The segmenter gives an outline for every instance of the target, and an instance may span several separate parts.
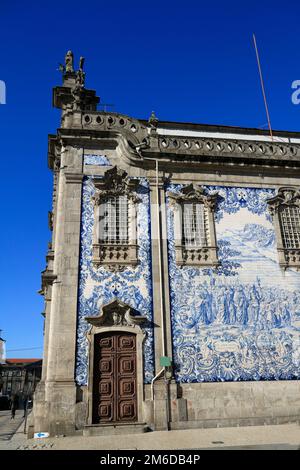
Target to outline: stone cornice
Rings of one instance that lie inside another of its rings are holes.
[[[81,184],[83,180],[83,174],[73,173],[64,173],[66,179],[66,183],[79,184]]]
[[[238,140],[210,138],[202,138],[170,136],[158,136],[158,150],[166,155],[187,156],[197,156],[200,158],[204,156],[208,157],[211,156],[215,158],[243,158],[260,161],[265,159],[276,160],[285,160],[300,161],[300,144],[295,144],[276,142],[264,142],[252,140]],[[144,153],[150,153],[151,149],[147,149]]]
[[[268,129],[255,128],[236,126],[223,125],[209,124],[202,124],[189,122],[185,122],[163,121],[159,120],[157,126],[159,133],[163,133],[162,130],[173,131],[184,131],[188,132],[192,131],[212,133],[235,134],[264,137],[268,140],[270,139],[270,134]],[[273,136],[275,141],[277,137],[278,138],[287,138],[289,139],[296,138],[300,139],[300,132],[295,131],[279,130],[272,130]],[[142,119],[138,121],[147,126],[147,121]]]
[[[292,143],[272,141],[251,140],[239,139],[196,137],[172,135],[165,136],[152,131],[146,123],[123,115],[112,113],[91,112],[82,114],[81,127],[63,128],[59,129],[56,141],[54,136],[50,136],[51,148],[51,161],[53,165],[54,146],[61,145],[59,141],[63,141],[65,145],[70,145],[88,148],[100,148],[105,144],[111,148],[120,147],[122,156],[127,163],[136,166],[147,168],[152,166],[150,161],[157,158],[166,165],[170,163],[181,166],[192,165],[196,167],[205,163],[228,165],[242,165],[274,167],[300,167],[300,143]]]

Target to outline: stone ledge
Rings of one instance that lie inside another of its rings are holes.
[[[102,424],[86,425],[83,430],[83,436],[93,436],[110,435],[139,434],[144,433],[150,431],[146,423],[116,423],[114,424]]]
[[[223,419],[208,419],[188,421],[171,422],[169,425],[170,430],[176,430],[208,428],[236,427],[256,426],[271,425],[276,425],[285,424],[296,423],[300,424],[300,416],[298,415],[296,416],[265,417],[259,417]]]

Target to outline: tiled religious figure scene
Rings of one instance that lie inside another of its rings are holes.
[[[214,269],[206,269],[176,266],[173,228],[174,216],[171,206],[168,210],[168,224],[172,329],[175,367],[177,380],[181,382],[268,380],[300,378],[300,273],[292,269],[288,269],[284,272],[279,268],[274,228],[267,206],[266,200],[274,196],[274,190],[268,189],[221,187],[207,187],[208,194],[218,193],[219,197],[215,217],[220,266]],[[181,185],[170,185],[169,189],[175,192],[181,189]]]

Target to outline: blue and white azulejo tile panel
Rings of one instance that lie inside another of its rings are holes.
[[[173,214],[172,208],[168,205],[168,234],[171,312],[174,360],[177,380],[183,382],[259,380],[299,379],[300,375],[300,273],[289,268],[285,273],[279,268],[274,228],[265,201],[275,195],[275,191],[271,189],[220,187],[206,187],[208,193],[217,193],[221,196],[215,216],[217,240],[221,266],[215,269],[184,267],[178,267],[175,260]],[[173,192],[181,189],[181,185],[171,185],[167,188]]]
[[[111,166],[111,163],[108,158],[104,155],[99,155],[87,154],[85,155],[84,156],[84,164],[87,165],[92,165],[107,166]]]
[[[88,343],[86,335],[90,326],[85,320],[86,316],[99,316],[101,306],[117,298],[133,307],[141,315],[145,316],[152,323],[152,294],[151,261],[150,216],[149,188],[146,180],[141,178],[137,193],[141,201],[137,206],[137,235],[139,250],[139,265],[135,268],[128,267],[122,272],[112,273],[104,267],[95,268],[92,263],[92,235],[94,220],[94,214],[92,198],[94,194],[94,186],[90,177],[86,177],[83,183],[82,210],[81,239],[80,270],[78,312],[76,370],[76,381],[78,385],[86,385],[88,378]],[[143,329],[146,335],[144,343],[144,383],[150,383],[153,376],[153,328],[148,326]]]

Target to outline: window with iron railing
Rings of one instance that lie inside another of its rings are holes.
[[[137,265],[138,261],[137,230],[137,206],[140,200],[136,192],[140,182],[136,179],[128,177],[126,172],[115,167],[106,172],[104,178],[95,181],[95,193],[93,197],[94,203],[94,220],[92,254],[92,261],[95,267],[105,266],[108,269],[113,271],[126,269],[128,265],[132,267]]]
[[[207,246],[208,232],[208,227],[207,212],[204,207],[204,205],[200,203],[193,202],[191,203],[184,203],[182,212],[183,220],[182,226],[183,230],[183,243],[186,248],[199,248]]]
[[[128,199],[126,195],[120,195],[118,196],[113,196],[108,198],[101,204],[100,217],[102,217],[102,221],[100,220],[100,243],[109,244],[128,244]]]
[[[295,187],[287,187],[289,186],[280,188],[275,196],[267,200],[268,207],[273,220],[276,238],[279,264],[283,269],[292,268],[300,269],[300,189]]]
[[[300,248],[300,209],[297,207],[292,205],[290,206],[283,206],[280,211],[280,222],[281,228],[284,247],[288,249],[295,249]]]
[[[181,266],[193,266],[198,267],[205,266],[216,267],[219,263],[217,253],[217,245],[214,215],[218,194],[208,194],[205,188],[197,185],[189,184],[176,192],[168,191],[168,195],[170,207],[173,212],[174,222],[174,239],[176,263]]]

